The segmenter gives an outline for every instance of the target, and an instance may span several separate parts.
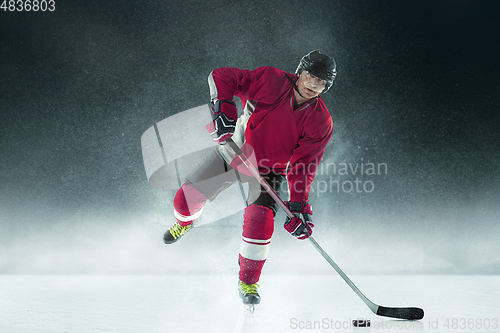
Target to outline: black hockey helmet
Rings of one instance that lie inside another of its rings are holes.
[[[336,64],[333,58],[332,58],[327,55],[322,53],[318,50],[314,50],[303,56],[296,70],[295,74],[299,75],[304,70],[317,77],[321,79],[326,81],[327,83],[322,93],[327,92],[332,85],[334,80],[336,76]]]

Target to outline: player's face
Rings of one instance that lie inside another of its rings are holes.
[[[297,81],[297,86],[301,94],[306,98],[312,98],[316,97],[323,91],[325,87],[327,82],[324,80],[322,80],[306,71],[302,71]]]

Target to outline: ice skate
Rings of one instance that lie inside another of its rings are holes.
[[[259,304],[260,302],[260,296],[256,288],[260,286],[256,283],[252,284],[247,284],[241,281],[239,281],[238,288],[241,299],[242,297],[243,304],[248,305],[252,305]]]
[[[174,225],[168,230],[164,233],[163,239],[165,244],[171,244],[175,242],[186,233],[192,229],[194,224],[190,224],[186,226],[182,226],[176,221]]]
[[[256,283],[252,284],[247,284],[239,280],[238,288],[241,299],[242,298],[244,309],[249,312],[254,313],[255,305],[260,303],[260,295],[258,294],[257,287],[260,286]]]

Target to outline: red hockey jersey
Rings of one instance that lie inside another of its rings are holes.
[[[274,172],[287,175],[290,194],[290,201],[307,202],[311,185],[326,147],[331,138],[333,129],[333,121],[321,97],[316,98],[294,110],[294,86],[286,76],[295,81],[297,76],[272,67],[261,67],[254,70],[249,70],[225,67],[214,70],[209,77],[209,83],[212,100],[233,100],[234,95],[240,97],[243,103],[244,113],[238,120],[233,140],[240,145],[247,156],[253,152],[260,173]],[[223,145],[220,150],[223,155],[233,161],[231,165],[237,168],[237,160],[227,147]]]

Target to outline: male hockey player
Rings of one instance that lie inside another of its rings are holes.
[[[286,175],[290,194],[289,201],[285,201],[288,207],[296,216],[292,219],[287,217],[283,228],[300,239],[306,239],[312,232],[311,207],[308,201],[310,187],[325,149],[332,135],[333,121],[320,95],[330,88],[336,75],[336,61],[316,50],[309,53],[302,58],[294,75],[272,67],[261,67],[254,70],[231,68],[220,68],[213,71],[208,78],[212,102],[213,122],[206,126],[215,141],[220,144],[204,163],[188,176],[174,198],[174,214],[177,221],[164,235],[164,243],[173,243],[193,227],[193,222],[199,217],[207,200],[212,201],[222,191],[238,181],[248,182],[249,190],[244,216],[242,239],[239,255],[239,292],[244,304],[259,304],[261,299],[256,288],[262,268],[267,257],[274,228],[274,218],[278,207],[272,198],[241,164],[225,141],[231,137],[254,162],[265,180],[277,191]],[[234,96],[240,97],[244,108],[244,114],[238,118],[236,105],[233,101]]]

